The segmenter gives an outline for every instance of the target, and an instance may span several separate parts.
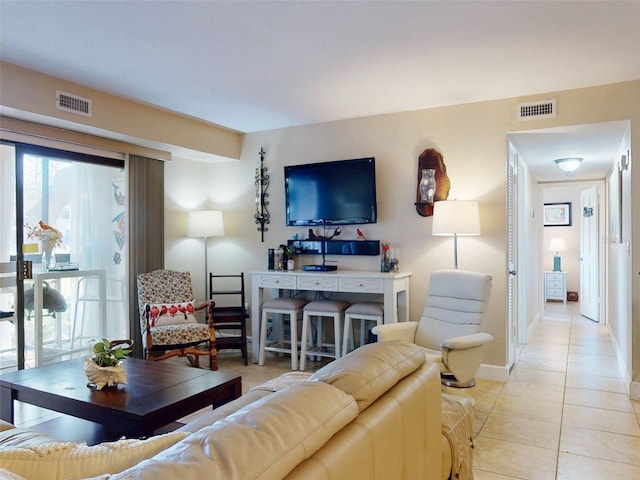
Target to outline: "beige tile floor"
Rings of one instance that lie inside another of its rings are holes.
[[[617,478],[630,479],[640,478],[640,402],[630,400],[626,392],[606,327],[581,317],[578,303],[546,303],[544,318],[536,328],[512,370],[508,384],[481,380],[470,391],[476,401],[475,412],[476,446],[474,464],[475,480],[531,479],[586,480]]]
[[[521,353],[518,363],[513,369],[508,384],[478,379],[476,387],[467,390],[475,399],[475,422],[476,440],[474,475],[476,480],[532,479],[584,480],[618,478],[625,479],[640,478],[640,403],[629,400],[619,371],[606,327],[594,323],[580,316],[578,303],[547,303],[544,317]],[[243,394],[253,387],[290,370],[290,357],[267,356],[267,365],[262,367],[252,364],[244,367],[238,352],[224,351],[219,354],[219,370],[242,374]],[[33,407],[16,410],[17,423],[28,426],[44,421],[51,413],[35,412]],[[325,363],[308,362],[308,371],[319,369]],[[185,422],[201,413],[197,412],[181,420]],[[183,358],[168,361],[184,362]]]

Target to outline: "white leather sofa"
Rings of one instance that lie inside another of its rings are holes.
[[[463,400],[443,403],[438,365],[425,361],[424,351],[414,344],[391,341],[367,345],[311,374],[292,372],[256,388],[237,400],[201,416],[170,435],[176,436],[172,444],[125,469],[98,472],[87,467],[85,476],[111,480],[172,478],[189,479],[334,479],[357,478],[373,480],[447,479],[453,470],[461,478],[471,478],[472,408]],[[443,428],[443,404],[450,424],[447,435]],[[3,468],[2,444],[0,436],[0,468]],[[62,478],[83,478],[68,474]]]

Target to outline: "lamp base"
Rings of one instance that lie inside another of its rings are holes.
[[[555,256],[554,257],[554,264],[553,271],[556,272],[561,272],[561,257],[557,255]]]

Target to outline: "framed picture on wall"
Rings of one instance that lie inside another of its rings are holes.
[[[550,226],[571,226],[572,222],[571,213],[571,201],[566,203],[546,203],[543,207],[543,223],[545,227]]]

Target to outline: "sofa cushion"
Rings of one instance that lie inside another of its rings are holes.
[[[0,449],[5,449],[18,447],[21,448],[25,448],[33,446],[53,443],[59,441],[33,430],[26,428],[13,428],[0,432]]]
[[[114,442],[108,442],[93,446],[88,446],[84,443],[62,442],[39,438],[34,443],[34,438],[25,436],[23,446],[17,446],[18,438],[14,436],[12,446],[0,447],[0,467],[28,479],[34,478],[52,480],[72,480],[121,471],[130,467],[185,438],[189,434],[175,432],[149,438],[145,440],[121,440]]]
[[[198,412],[194,414],[194,418],[184,425],[177,431],[194,432],[210,425],[234,413],[244,407],[260,399],[289,386],[302,382],[307,380],[311,374],[306,372],[287,372],[279,376],[253,388],[239,398],[206,413]]]
[[[11,429],[14,429],[15,427],[14,425],[8,422],[1,419],[0,420],[0,432]]]
[[[22,477],[14,473],[9,471],[2,468],[0,468],[0,479],[5,480],[27,480]]]
[[[303,381],[262,398],[210,426],[193,433],[183,441],[130,469],[109,478],[114,479],[136,479],[183,478],[188,471],[188,478],[235,479],[282,479],[301,462],[311,456],[334,435],[358,416],[357,405],[352,397],[329,385],[319,382],[307,382]]]
[[[330,384],[353,396],[357,402],[359,411],[363,411],[381,395],[391,388],[400,380],[419,368],[425,361],[424,349],[414,344],[401,341],[390,341],[364,345],[345,356],[327,365],[316,372],[310,377],[308,381],[318,381]]]

